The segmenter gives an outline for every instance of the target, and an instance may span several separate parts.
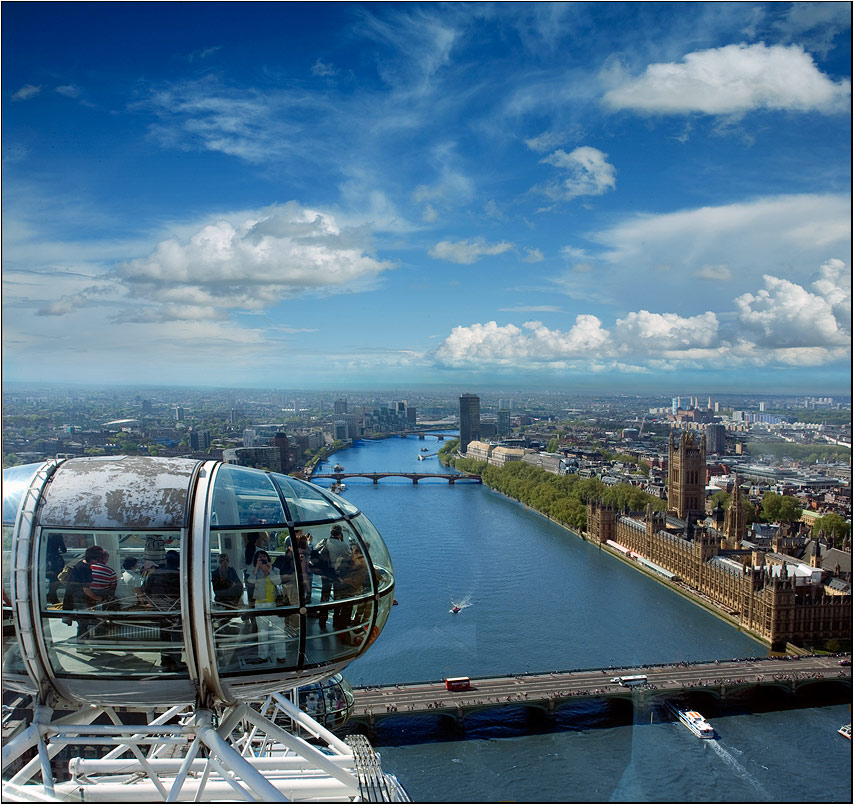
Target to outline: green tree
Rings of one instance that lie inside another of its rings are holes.
[[[547,452],[552,453],[558,451],[559,441],[557,437],[552,437],[547,444],[546,449]]]
[[[828,513],[816,519],[813,526],[813,531],[814,535],[822,534],[833,539],[835,547],[842,547],[843,541],[851,532],[851,523],[847,522],[843,517],[836,513]]]
[[[794,522],[800,520],[802,512],[802,505],[795,497],[776,494],[777,493],[768,492],[764,494],[762,501],[762,518],[768,522]]]

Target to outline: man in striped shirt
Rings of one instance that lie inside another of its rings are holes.
[[[102,551],[100,555],[90,564],[92,578],[90,589],[103,600],[114,599],[117,583],[117,575],[115,571],[107,565],[109,558],[108,552]]]

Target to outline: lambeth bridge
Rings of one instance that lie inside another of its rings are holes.
[[[351,723],[360,723],[373,734],[379,721],[391,717],[434,714],[462,730],[467,713],[511,706],[539,710],[549,724],[554,721],[556,710],[572,702],[592,698],[623,701],[629,713],[651,712],[671,701],[688,699],[695,703],[734,700],[750,711],[755,700],[777,696],[792,701],[793,696],[839,697],[844,693],[851,695],[851,661],[849,657],[802,656],[656,665],[634,668],[580,670],[494,677],[471,678],[469,690],[448,691],[443,681],[354,688],[355,701]],[[614,677],[646,675],[646,682],[631,687],[612,681]]]
[[[418,473],[402,471],[398,472],[393,471],[379,472],[349,472],[340,471],[326,474],[313,474],[311,480],[328,478],[340,481],[346,478],[370,478],[376,485],[381,478],[396,477],[409,478],[414,485],[423,479],[445,479],[450,485],[463,482],[482,483],[481,475],[477,474],[466,474]]]

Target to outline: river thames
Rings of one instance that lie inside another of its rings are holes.
[[[371,649],[343,672],[353,686],[434,680],[450,676],[480,676],[768,655],[766,646],[555,524],[480,485],[431,481],[347,479],[344,496],[364,511],[381,532],[394,560],[397,602],[381,636]],[[512,707],[467,716],[465,738],[444,733],[437,717],[396,717],[381,721],[376,742],[386,770],[396,773],[415,801],[468,801],[851,802],[851,744],[835,731],[852,718],[849,704],[782,710],[772,701],[757,714],[707,699],[695,705],[713,722],[719,738],[703,742],[675,723],[650,719],[650,711],[615,714],[613,706],[596,700],[560,710],[556,730],[546,732],[533,713]],[[434,456],[419,461],[425,447],[433,455],[442,443],[430,437],[361,442],[333,457],[317,471],[328,472],[337,461],[349,472],[391,471],[448,472]]]

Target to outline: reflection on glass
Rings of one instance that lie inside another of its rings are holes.
[[[327,728],[333,730],[343,726],[349,718],[353,710],[354,696],[350,685],[339,673],[324,680],[298,689],[298,701],[299,707]]]
[[[379,590],[383,591],[391,586],[393,582],[393,570],[390,556],[387,547],[374,526],[366,516],[361,514],[352,520],[368,549],[369,557],[375,569]]]
[[[55,673],[71,675],[102,673],[121,675],[186,674],[180,612],[181,578],[179,564],[179,534],[166,532],[146,533],[118,531],[79,532],[44,529],[40,532],[38,558],[40,572],[38,593],[47,648]]]
[[[336,515],[325,495],[316,487],[289,476],[278,474],[270,474],[286,501],[287,506],[293,520],[300,522],[309,522],[329,519],[331,515]]]
[[[217,471],[213,492],[211,515],[211,526],[264,526],[270,524],[283,524],[288,520],[278,494],[271,481],[271,476],[263,471],[228,465],[221,465]]]

